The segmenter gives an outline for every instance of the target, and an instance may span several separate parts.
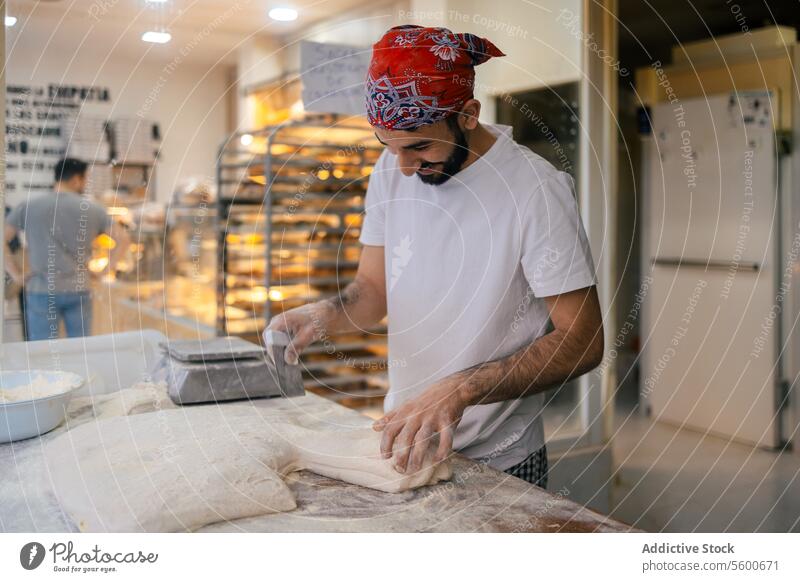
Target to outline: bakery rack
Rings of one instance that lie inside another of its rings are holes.
[[[217,333],[224,335],[235,335],[261,342],[260,334],[272,317],[290,308],[337,295],[355,276],[361,247],[358,243],[368,178],[382,149],[368,125],[360,120],[321,115],[231,135],[220,148],[217,167],[218,194],[218,230]],[[386,390],[387,351],[385,322],[372,330],[333,337],[309,347],[301,356],[306,389],[352,407],[361,408],[380,404]]]

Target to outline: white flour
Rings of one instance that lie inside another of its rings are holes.
[[[67,392],[77,385],[77,381],[75,376],[71,374],[65,374],[55,378],[49,378],[44,374],[39,373],[33,376],[29,384],[9,389],[0,389],[0,404],[11,403],[43,398]]]

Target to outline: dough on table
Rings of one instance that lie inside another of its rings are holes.
[[[74,425],[93,418],[100,419],[170,408],[176,408],[168,396],[165,382],[152,383],[142,381],[135,384],[130,387],[106,394],[73,397],[68,408],[68,414],[78,417],[69,424]]]
[[[380,458],[380,434],[369,428],[350,430],[314,430],[297,425],[291,416],[281,417],[255,406],[229,404],[186,407],[90,421],[58,436],[45,447],[45,461],[61,506],[83,532],[157,532],[191,530],[212,523],[295,509],[294,495],[281,478],[293,471],[307,469],[324,476],[388,492],[404,491],[451,478],[449,463],[433,464],[429,455],[420,471],[406,476],[395,471],[390,460]]]

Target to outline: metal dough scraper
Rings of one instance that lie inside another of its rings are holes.
[[[237,337],[221,337],[198,340],[164,342],[160,344],[163,353],[162,358],[152,374],[153,380],[166,382],[171,400],[177,404],[189,404],[281,396],[286,397],[301,396],[305,394],[299,365],[287,365],[284,360],[284,352],[289,343],[289,336],[278,331],[272,337],[267,349],[272,352],[268,355],[261,346]]]

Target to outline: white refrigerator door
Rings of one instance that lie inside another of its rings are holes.
[[[641,386],[642,402],[658,420],[765,447],[777,447],[776,380],[778,376],[776,342],[780,312],[778,294],[780,227],[778,207],[776,150],[769,93],[741,93],[663,104],[653,109],[654,146],[651,150],[645,224],[651,281],[644,308]]]

